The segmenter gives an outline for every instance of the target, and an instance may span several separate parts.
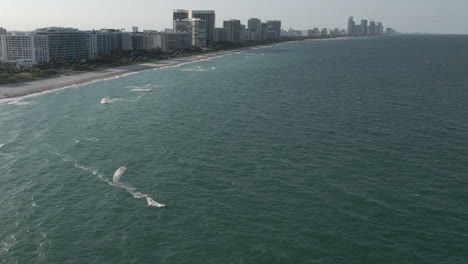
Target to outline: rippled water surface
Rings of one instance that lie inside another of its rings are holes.
[[[0,263],[468,263],[468,36],[396,36],[386,37],[289,43],[168,69],[151,71],[0,104]],[[120,185],[112,183],[112,176],[117,168],[126,166]]]

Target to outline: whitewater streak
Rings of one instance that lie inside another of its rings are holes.
[[[146,198],[148,206],[159,207],[165,207],[166,205],[157,202],[148,195],[137,191],[134,187],[120,183],[115,183],[106,178],[105,176],[97,172],[97,170],[93,170],[84,166],[81,165],[75,162],[74,166],[85,171],[90,172],[101,180],[107,183],[112,186],[122,189],[126,190],[129,193],[135,198],[137,199],[141,199]]]
[[[164,204],[160,203],[156,201],[147,194],[142,193],[137,191],[134,187],[120,183],[116,184],[112,182],[112,181],[108,179],[102,174],[98,173],[98,171],[81,165],[77,162],[72,161],[61,155],[57,153],[55,154],[59,156],[66,162],[74,163],[75,167],[87,172],[90,172],[102,181],[112,186],[125,190],[133,196],[134,198],[139,199],[146,199],[147,201],[147,205],[153,207],[157,207],[161,208],[167,206]]]

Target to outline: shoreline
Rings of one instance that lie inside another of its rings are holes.
[[[15,83],[0,85],[0,100],[19,98],[22,98],[27,96],[74,86],[79,85],[85,85],[94,82],[128,75],[149,70],[162,69],[206,60],[227,55],[235,54],[262,46],[256,47],[239,49],[215,52],[211,53],[196,55],[188,57],[182,57],[171,59],[132,65],[113,67],[101,70],[87,72],[65,76],[55,77],[31,81]]]
[[[235,54],[254,49],[265,48],[275,46],[280,44],[294,41],[286,41],[268,45],[257,46],[214,52],[205,54],[201,54],[187,57],[182,57],[145,63],[106,68],[106,69],[75,74],[30,81],[6,84],[0,85],[0,101],[17,98],[20,100],[26,97],[33,95],[80,85],[85,85],[93,82],[106,80],[145,71],[179,66],[180,65],[202,61],[222,56]],[[308,39],[300,41],[319,41],[325,39]]]

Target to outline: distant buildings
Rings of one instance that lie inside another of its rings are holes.
[[[346,35],[353,36],[363,36],[389,34],[395,33],[395,29],[387,28],[384,33],[384,27],[382,23],[363,19],[357,26],[352,16],[348,20],[347,30],[320,28],[316,28],[304,30],[295,30],[291,28],[287,31],[282,30],[282,20],[268,20],[263,22],[257,18],[250,18],[245,25],[236,19],[224,20],[222,28],[215,28],[216,22],[216,15],[214,10],[195,10],[175,9],[172,16],[174,28],[166,29],[162,32],[151,30],[139,31],[138,27],[134,26],[131,32],[115,29],[106,29],[87,31],[82,31],[72,28],[51,27],[38,29],[33,33],[25,34],[10,33],[0,26],[0,60],[11,62],[20,62],[28,65],[40,62],[55,61],[84,61],[108,54],[133,50],[144,50],[149,51],[158,49],[164,51],[172,51],[194,47],[205,47],[216,42],[239,42],[254,41],[277,40],[281,37],[337,37]]]
[[[384,33],[384,27],[382,23],[380,22],[370,21],[368,25],[368,20],[364,19],[363,19],[359,25],[356,25],[352,16],[348,19],[347,30],[347,35],[350,36],[370,36],[383,35]]]
[[[353,16],[352,16],[348,19],[347,30],[347,34],[350,36],[355,36],[356,34],[356,24],[355,24]]]
[[[10,35],[0,34],[0,62],[14,63],[19,66],[19,65],[30,66],[37,63],[44,63],[49,62],[49,51],[48,40],[47,36],[39,35],[32,33],[27,33]]]

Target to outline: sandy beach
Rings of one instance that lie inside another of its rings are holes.
[[[26,95],[38,93],[50,90],[58,89],[70,86],[89,83],[93,81],[115,77],[137,72],[142,71],[161,68],[177,66],[186,63],[196,62],[225,55],[232,54],[247,50],[248,49],[235,49],[237,50],[232,50],[205,54],[187,57],[184,57],[147,63],[110,68],[103,70],[82,73],[39,80],[24,82],[0,85],[0,99],[26,96]]]

